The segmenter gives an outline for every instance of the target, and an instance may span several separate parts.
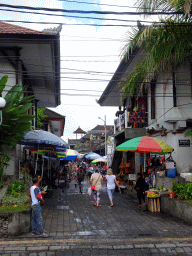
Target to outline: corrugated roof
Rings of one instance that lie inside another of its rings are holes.
[[[51,33],[45,32],[33,30],[34,29],[30,29],[23,27],[22,27],[15,25],[3,22],[0,22],[0,34],[37,34],[48,35],[53,33]]]

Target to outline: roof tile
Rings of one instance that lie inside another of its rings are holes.
[[[45,34],[43,35],[53,34],[51,33],[45,32],[33,30],[34,29],[30,29],[23,27],[22,27],[15,25],[7,23],[1,22],[0,23],[0,34]]]

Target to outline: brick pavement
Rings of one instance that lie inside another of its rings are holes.
[[[85,181],[84,188],[84,193],[80,195],[72,180],[70,188],[60,195],[58,190],[54,190],[54,197],[50,199],[46,199],[45,204],[42,208],[43,212],[43,221],[44,227],[50,234],[49,239],[44,239],[37,237],[32,237],[31,234],[26,234],[15,237],[11,237],[4,239],[0,239],[0,255],[22,256],[77,255],[170,255],[192,255],[192,225],[183,222],[164,213],[153,213],[146,211],[142,212],[137,210],[137,201],[124,194],[115,193],[114,207],[110,208],[105,186],[104,184],[101,195],[101,207],[98,208],[93,206],[93,197],[86,194],[88,185]]]

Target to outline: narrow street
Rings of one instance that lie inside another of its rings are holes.
[[[74,187],[76,182],[72,181],[69,188],[64,192],[58,190],[54,190],[54,196],[50,199],[45,199],[45,204],[42,208],[43,212],[43,221],[45,230],[50,234],[50,237],[44,239],[27,234],[16,237],[6,238],[0,240],[0,255],[36,256],[67,255],[144,255],[192,255],[192,225],[183,222],[164,213],[152,213],[148,211],[137,211],[137,200],[131,198],[125,194],[115,193],[114,207],[110,207],[104,183],[101,195],[101,206],[96,208],[93,204],[93,197],[87,194],[88,183],[84,181],[84,187],[83,194],[79,193],[78,187]]]

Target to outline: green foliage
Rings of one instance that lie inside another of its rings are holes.
[[[152,0],[137,0],[138,11],[152,12],[159,8],[165,11],[180,11],[184,13],[178,15],[174,15],[170,18],[161,20],[161,25],[155,22],[149,26],[141,26],[140,29],[134,29],[128,36],[128,41],[123,50],[123,56],[129,58],[129,53],[136,49],[143,49],[142,55],[146,56],[141,56],[141,60],[134,69],[121,83],[122,89],[122,102],[129,96],[130,96],[137,92],[141,86],[155,78],[166,70],[165,86],[172,72],[176,70],[178,66],[192,60],[192,36],[191,15],[188,10],[191,10],[191,4],[189,0],[164,0],[160,1]]]
[[[175,197],[182,200],[191,200],[192,198],[192,183],[178,183],[174,182],[172,186],[172,189],[175,194]]]
[[[136,0],[137,6],[139,6],[138,9],[140,11],[144,11],[149,13],[155,11],[156,13],[158,9],[165,12],[168,11],[176,12],[181,12],[181,14],[179,15],[172,14],[171,18],[176,20],[179,21],[185,21],[190,19],[190,11],[192,11],[191,0],[148,0]]]
[[[28,205],[31,199],[30,200],[30,196],[25,193],[25,184],[19,181],[20,180],[15,180],[14,183],[9,184],[6,195],[2,198],[2,205],[0,208],[0,212],[3,209],[7,211],[15,211],[24,210],[24,208],[28,207]]]
[[[31,199],[30,200],[30,196],[25,193],[21,193],[16,197],[13,195],[5,195],[2,199],[2,205],[19,205],[24,204],[22,205],[29,203]]]
[[[37,110],[37,127],[39,130],[42,126],[43,124],[42,121],[48,116],[43,113],[45,109],[46,108],[40,107],[38,107]]]
[[[185,137],[189,137],[192,136],[192,129],[188,131],[184,134]]]
[[[22,140],[25,132],[29,131],[31,127],[31,123],[30,121],[34,119],[34,116],[28,115],[27,111],[33,107],[33,102],[34,96],[25,96],[23,91],[27,90],[18,85],[15,85],[9,90],[4,98],[6,100],[6,104],[2,111],[3,115],[3,122],[0,128],[0,184],[2,177],[4,168],[7,164],[11,158],[7,154],[8,149],[14,148],[18,142]],[[2,92],[6,87],[8,76],[5,76],[0,79],[0,97],[2,97]]]
[[[10,183],[8,186],[7,193],[7,195],[11,195],[17,197],[20,193],[24,193],[25,191],[25,184],[20,182],[19,180],[15,180],[14,183]]]
[[[31,125],[30,121],[34,119],[34,116],[30,115],[28,115],[27,111],[33,107],[33,103],[32,102],[34,98],[34,96],[28,96],[24,97],[23,92],[23,88],[19,85],[14,85],[8,92],[4,98],[6,100],[6,104],[3,110],[3,122],[1,126],[0,127],[0,152],[3,152],[1,144],[2,145],[11,148],[15,147],[17,143],[23,139],[24,133],[30,130],[31,126]]]
[[[29,204],[19,204],[15,205],[11,204],[13,205],[6,205],[0,206],[0,211],[16,212],[23,211],[27,210],[29,206]]]

